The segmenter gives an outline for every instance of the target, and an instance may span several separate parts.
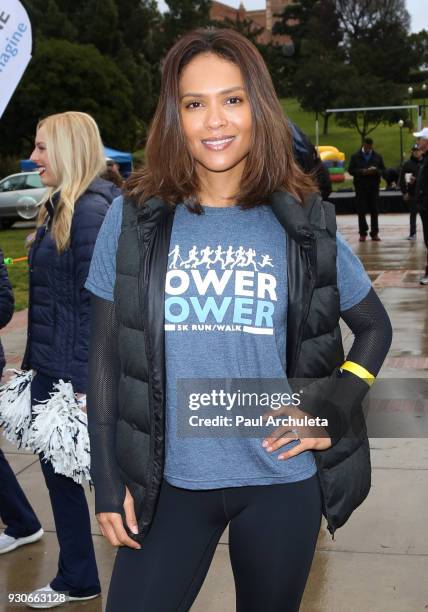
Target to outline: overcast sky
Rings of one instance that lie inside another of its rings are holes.
[[[406,2],[408,10],[412,19],[412,31],[417,32],[423,29],[428,29],[428,0],[407,0]],[[248,10],[264,8],[266,4],[264,0],[244,0],[244,5]],[[225,4],[227,4],[236,8],[240,5],[240,0],[220,0]],[[164,0],[157,0],[161,10],[165,10],[166,6]]]

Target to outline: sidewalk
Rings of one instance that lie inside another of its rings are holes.
[[[428,609],[428,533],[426,515],[428,504],[428,445],[426,439],[390,439],[371,439],[373,474],[373,484],[370,496],[332,540],[323,523],[312,569],[301,609],[302,612],[414,612]],[[422,229],[418,226],[418,241],[414,243],[402,239],[408,234],[408,215],[381,215],[380,220],[381,243],[358,243],[357,217],[349,215],[338,217],[339,228],[362,260],[391,318],[394,330],[393,345],[381,373],[384,378],[426,378],[428,374],[428,288],[417,284],[426,262],[426,251],[422,241]],[[55,574],[58,553],[54,522],[38,460],[34,455],[18,451],[1,436],[0,443],[38,515],[47,534],[38,543],[20,548],[0,558],[0,612],[17,609],[7,605],[7,593],[26,592],[48,583]],[[228,557],[228,535],[225,531],[218,547],[207,578],[191,612],[231,612],[235,611],[233,579]],[[84,607],[85,612],[101,612],[104,607],[115,551],[101,536],[93,512],[93,494],[87,491],[92,513],[92,530],[103,590],[103,601],[88,602]],[[26,312],[19,312],[1,335],[10,367],[19,367],[25,344]],[[352,343],[352,335],[344,326],[344,344],[347,351]],[[70,609],[80,609],[81,604],[69,604]]]

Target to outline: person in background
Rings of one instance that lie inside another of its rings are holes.
[[[0,517],[6,528],[0,536],[0,554],[10,552],[21,546],[38,541],[43,535],[43,530],[39,521],[24,492],[20,486],[2,450],[0,448]],[[2,252],[0,248],[0,328],[5,327],[11,319],[14,311],[14,298]],[[6,363],[2,345],[0,340],[0,380]]]
[[[27,343],[22,369],[36,372],[31,384],[31,400],[33,406],[48,399],[59,380],[70,383],[84,410],[88,375],[88,347],[90,323],[90,294],[84,287],[97,235],[111,201],[121,193],[113,184],[100,178],[100,174],[105,170],[105,156],[97,124],[88,114],[79,112],[66,112],[49,116],[38,123],[35,141],[35,147],[30,159],[36,164],[42,183],[48,188],[40,209],[36,236],[29,253],[29,298]],[[83,486],[69,477],[56,472],[51,462],[40,452],[39,458],[52,506],[60,552],[57,574],[49,584],[34,591],[26,604],[33,608],[55,607],[67,602],[58,599],[58,593],[68,593],[70,601],[83,601],[100,596],[100,586],[92,539],[89,512]]]
[[[11,284],[9,278],[6,265],[4,262],[3,252],[0,247],[0,329],[6,326],[10,321],[13,315],[14,309],[14,298]],[[0,340],[0,379],[3,373],[3,370],[6,364],[3,347]]]
[[[424,275],[420,278],[420,285],[428,285],[428,127],[424,127],[421,131],[413,134],[416,139],[417,137],[417,143],[422,155],[422,163],[417,178],[415,192],[416,208],[419,213],[421,218],[425,245],[427,249],[427,263]]]
[[[417,217],[417,213],[415,197],[416,182],[419,171],[422,164],[422,153],[417,144],[411,146],[411,156],[403,165],[401,169],[399,183],[403,198],[410,210],[410,232],[406,239],[411,241],[415,241],[417,236],[417,228],[416,223]]]
[[[315,174],[314,178],[318,187],[320,193],[323,199],[326,200],[328,199],[332,192],[332,185],[328,168],[324,164],[318,154],[314,146],[315,163],[314,170]]]
[[[311,174],[317,185],[320,193],[323,199],[327,200],[332,191],[332,185],[329,173],[327,168],[323,163],[316,148],[312,143],[308,137],[296,124],[289,120],[289,126],[291,130],[293,138],[293,151],[295,160],[304,172]]]
[[[120,168],[118,164],[114,160],[110,158],[106,158],[106,167],[105,171],[101,174],[101,178],[105,180],[109,181],[115,185],[119,188],[121,188],[123,184],[124,180],[120,172]]]
[[[399,184],[400,169],[390,167],[386,169],[384,175],[385,184],[386,184],[385,188],[388,190],[397,190],[398,182]]]
[[[368,229],[366,218],[367,209],[370,213],[371,218],[370,229],[370,236],[373,241],[380,241],[378,222],[378,202],[380,182],[385,172],[385,167],[383,159],[373,148],[373,140],[370,138],[365,138],[361,149],[352,155],[349,166],[348,171],[354,178],[354,184],[356,195],[356,205],[358,214],[360,242],[365,242],[367,237]]]

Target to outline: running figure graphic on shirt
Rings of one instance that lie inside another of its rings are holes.
[[[241,245],[235,250],[229,245],[225,251],[220,244],[214,249],[207,245],[199,250],[195,244],[189,250],[186,258],[181,255],[179,245],[176,245],[168,255],[170,258],[169,269],[195,269],[200,266],[209,270],[215,263],[220,263],[222,270],[228,269],[232,270],[236,268],[247,268],[252,267],[254,271],[267,266],[274,268],[271,256],[266,254],[262,254],[258,256],[256,250],[251,248],[246,249]]]

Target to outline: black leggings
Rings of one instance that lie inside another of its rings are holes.
[[[220,538],[229,523],[229,552],[236,588],[236,612],[296,612],[299,608],[313,557],[321,520],[321,497],[317,475],[302,481],[278,485],[250,486],[198,491],[177,488],[163,481],[158,505],[152,526],[140,550],[121,547],[117,553],[105,612],[184,612],[190,609],[204,581]]]

